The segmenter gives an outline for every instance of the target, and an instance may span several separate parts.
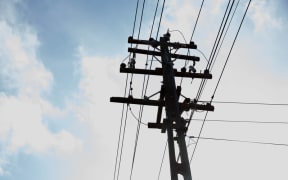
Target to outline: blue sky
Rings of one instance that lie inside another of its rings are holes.
[[[0,175],[0,179],[11,180],[69,180],[113,179],[114,166],[122,105],[109,103],[109,96],[123,96],[126,75],[119,73],[119,65],[127,55],[127,39],[132,33],[136,2],[126,1],[64,0],[0,0]],[[288,80],[287,45],[288,18],[286,10],[288,5],[285,0],[274,1],[270,0],[261,0],[252,3],[232,53],[215,98],[220,101],[233,101],[287,103]],[[209,180],[213,178],[224,179],[287,179],[287,147],[223,142],[202,140],[197,148],[191,167],[193,179]],[[206,122],[202,136],[279,143],[287,143],[287,125],[271,124],[238,124],[210,123]],[[133,175],[134,179],[157,178],[166,136],[157,131],[142,126]],[[166,33],[167,29],[181,31],[186,39],[189,40],[201,1],[170,0],[166,2],[159,35]],[[287,121],[286,116],[288,112],[286,107],[249,106],[214,104],[215,112],[209,113],[208,119],[252,120],[266,121]],[[218,0],[205,2],[194,36],[194,40],[200,50],[208,57],[210,53],[227,1]],[[213,80],[209,80],[201,100],[210,100],[225,59],[248,1],[241,0],[233,22],[213,70]],[[137,122],[129,113],[122,165],[119,179],[129,178]],[[156,3],[147,0],[140,37],[148,40]],[[194,98],[199,81],[184,80],[183,95]],[[147,94],[152,94],[159,91],[161,78],[152,77]],[[133,95],[140,96],[143,76],[135,76],[133,82]],[[154,121],[156,114],[155,109],[145,108],[143,119],[145,123]],[[166,156],[160,179],[169,179],[168,157]],[[201,123],[192,122],[188,135],[197,135]],[[201,62],[197,63],[197,70],[203,70],[206,64],[202,55],[196,51],[191,52],[201,58]],[[172,31],[172,40],[184,42],[183,37],[176,31]],[[137,56],[137,67],[144,68],[145,56]],[[182,60],[175,62],[175,67],[180,68],[184,65]],[[135,36],[138,32],[140,17],[138,13]],[[138,106],[131,106],[134,115],[138,113]],[[205,114],[198,112],[195,118],[203,118]],[[188,147],[189,156],[193,150],[193,145]],[[156,37],[156,28],[151,36]],[[154,64],[155,68],[161,64]]]

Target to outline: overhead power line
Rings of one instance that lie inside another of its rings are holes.
[[[240,0],[238,0],[232,15],[229,22],[223,37],[221,41],[220,46],[218,49],[214,59],[215,59],[212,64],[210,68],[211,72],[212,70],[214,65],[221,49],[225,39],[228,31],[230,27],[232,21],[234,17],[236,11],[238,7]]]
[[[248,121],[244,120],[231,120],[215,119],[206,119],[205,121],[208,122],[217,122],[232,123],[247,123],[262,124],[288,124],[288,120],[287,122],[283,121],[250,121],[246,120]],[[192,119],[192,121],[204,121],[203,119]]]
[[[239,34],[241,28],[246,15],[250,5],[251,1],[252,0],[249,0],[249,2],[246,8],[245,12],[243,16],[240,24],[235,37],[234,39],[231,47],[225,62],[224,66],[222,70],[216,86],[212,96],[211,99],[212,101],[218,88],[219,84],[221,80],[226,67],[232,51],[234,46]]]
[[[168,141],[166,141],[164,151],[162,157],[160,166],[158,174],[158,176],[157,180],[161,179],[160,178],[160,175],[161,173],[164,160],[164,158],[165,156],[168,143]]]
[[[120,151],[118,164],[117,179],[118,180],[119,180],[120,171],[122,159],[123,148],[124,144],[125,136],[126,128],[127,120],[128,106],[126,110],[125,117],[123,131],[122,136],[122,140],[120,148]]]
[[[199,137],[189,136],[189,138],[195,138],[199,139],[212,140],[220,141],[235,142],[246,143],[255,144],[268,145],[279,146],[283,146],[288,147],[288,144],[282,143],[266,142],[255,141],[241,140],[230,139],[220,138],[204,137]]]
[[[114,172],[113,179],[114,180],[117,178],[117,180],[118,180],[119,176],[119,164],[121,164],[121,161],[120,163],[121,157],[119,157],[119,150],[120,146],[121,136],[123,132],[122,131],[122,127],[123,123],[124,115],[125,104],[122,105],[122,110],[119,130],[117,146],[115,162]],[[133,25],[132,32],[132,36],[134,36],[134,35],[136,24],[138,10],[139,0],[137,0],[136,8],[135,13]],[[126,78],[125,85],[124,94],[123,96],[125,97],[127,92],[128,82],[128,75],[127,73]],[[124,129],[126,128],[126,124],[128,108],[127,106],[126,112],[125,125]],[[131,52],[128,57],[126,57],[123,61],[129,57],[129,62],[130,60]],[[120,159],[119,162],[118,163],[118,159]],[[121,149],[123,148],[122,146]]]
[[[130,108],[131,113],[133,116],[138,122],[137,126],[135,142],[134,146],[132,162],[130,172],[130,180],[132,179],[132,177],[135,161],[137,149],[137,147],[139,139],[140,130],[141,126],[140,126],[141,124],[148,125],[144,123],[143,124],[142,119],[144,108],[144,107],[145,106],[141,105],[139,110],[139,114],[138,118],[136,117]],[[146,75],[144,75],[142,90],[141,97],[142,95],[142,98],[146,95],[148,87],[150,77],[149,74],[146,80]],[[156,17],[157,12],[159,4],[159,0],[157,2],[155,11],[149,39],[152,37],[152,34]],[[165,4],[165,0],[164,0],[162,6],[162,8],[158,26],[156,38],[157,39],[159,32],[161,22]],[[141,17],[139,29],[138,38],[139,40],[141,27],[143,16],[146,0],[143,0],[143,3]],[[148,61],[148,54],[147,56],[145,65],[145,69],[147,69]],[[150,64],[150,70],[152,67],[153,59]],[[138,46],[138,45],[139,44],[135,45]],[[149,46],[148,49],[149,51]]]
[[[212,101],[212,103],[227,104],[233,104],[248,105],[257,105],[272,106],[288,106],[288,103],[275,103],[259,102],[251,102],[235,101]],[[209,101],[198,101],[201,102],[211,102]]]
[[[137,149],[138,144],[141,125],[141,121],[143,113],[143,106],[141,106],[139,111],[139,115],[138,122],[136,130],[136,135],[134,145],[132,161],[131,165],[130,174],[130,180],[132,179],[132,177],[134,166],[135,160]],[[142,25],[143,18],[144,12],[146,1],[147,0],[143,0],[141,15],[139,27],[138,36],[137,38],[139,39]],[[145,79],[144,77],[143,88],[144,86]],[[135,45],[138,46],[138,45],[139,44]],[[132,76],[133,78],[133,73]]]
[[[199,10],[195,24],[191,35],[190,41],[192,41],[195,30],[197,26],[198,22],[202,9],[204,2],[204,0],[202,0],[202,2]]]
[[[244,14],[242,18],[238,29],[234,39],[231,47],[227,57],[224,65],[221,72],[220,76],[218,80],[215,88],[211,98],[210,103],[211,103],[214,97],[219,86],[219,84],[222,78],[224,71],[226,67],[231,54],[232,50],[234,46],[238,36],[244,20],[250,5],[251,1],[252,0],[249,0],[249,2],[247,6]],[[202,133],[205,122],[209,111],[207,111],[200,130],[199,133],[198,137],[201,137],[201,133]],[[195,145],[190,161],[191,164],[191,162],[195,153],[197,146],[199,142],[199,138],[198,138]],[[189,126],[189,123],[188,124]]]

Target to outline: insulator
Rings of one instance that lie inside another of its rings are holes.
[[[194,74],[196,71],[196,70],[194,66],[189,66],[189,73],[193,72]]]
[[[120,66],[121,70],[122,69],[126,68],[126,64],[125,63],[121,63]]]
[[[181,70],[181,72],[186,72],[186,68],[184,67],[182,67]]]

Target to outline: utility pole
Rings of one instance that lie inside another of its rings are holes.
[[[173,68],[173,62],[170,57],[195,61],[199,61],[199,57],[176,54],[170,54],[169,47],[176,48],[174,49],[185,48],[196,49],[197,47],[192,41],[190,44],[174,43],[170,43],[170,34],[167,33],[157,41],[153,39],[148,40],[137,40],[130,37],[128,39],[128,43],[149,45],[155,48],[160,47],[160,52],[133,48],[128,48],[128,52],[157,56],[161,56],[161,60],[162,68],[156,68],[155,70],[137,69],[134,66],[126,68],[126,64],[121,64],[120,68],[120,72],[125,73],[155,75],[159,75],[163,76],[163,84],[159,92],[160,96],[158,100],[150,100],[149,98],[139,99],[132,97],[111,97],[109,101],[113,102],[144,105],[158,106],[158,109],[156,123],[148,123],[148,128],[154,128],[161,129],[162,134],[163,133],[167,132],[167,137],[169,153],[171,180],[178,180],[178,175],[182,175],[185,180],[192,180],[190,167],[186,144],[185,140],[185,136],[187,129],[187,122],[181,117],[182,111],[188,111],[192,109],[199,110],[213,111],[214,107],[209,104],[201,105],[194,102],[187,98],[182,102],[178,102],[181,92],[181,86],[176,87],[175,81],[175,77],[186,77],[206,79],[211,79],[212,75],[207,70],[202,73],[197,73],[194,71],[187,71],[183,69],[179,72]],[[180,162],[176,161],[175,146],[175,140],[177,143],[179,152]],[[165,106],[166,118],[161,122],[162,110]]]

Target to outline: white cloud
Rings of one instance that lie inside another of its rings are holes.
[[[3,161],[9,161],[9,156],[19,152],[38,154],[53,152],[58,153],[67,153],[81,150],[82,144],[80,140],[64,129],[57,132],[53,132],[49,130],[48,125],[44,123],[44,118],[48,116],[60,116],[64,114],[63,110],[58,109],[49,101],[42,96],[49,92],[53,82],[53,75],[37,57],[37,49],[39,45],[37,34],[29,25],[21,23],[17,24],[17,14],[14,6],[17,1],[1,1],[0,5],[7,8],[0,17],[0,62],[1,66],[0,73],[0,79],[3,91],[0,95],[0,140],[2,148],[1,152],[4,156],[0,156],[0,174],[5,175],[5,164],[1,163]]]
[[[39,44],[37,37],[28,27],[24,26],[20,32],[18,30],[8,25],[6,21],[0,21],[1,44],[0,46],[1,50],[2,50],[0,54],[2,67],[3,67],[2,71],[1,71],[4,77],[10,80],[10,86],[18,90],[19,94],[23,95],[32,96],[39,96],[43,92],[47,91],[50,87],[53,80],[52,74],[47,70],[41,62],[37,60],[36,54],[36,50]]]
[[[273,1],[261,0],[263,1],[252,1],[250,7],[249,12],[250,16],[249,16],[252,20],[253,22],[255,27],[255,31],[258,32],[268,29],[282,29],[283,25],[282,19],[281,18],[276,16],[277,8],[277,4]]]
[[[0,134],[0,138],[8,143],[7,149],[12,153],[20,149],[24,149],[26,152],[33,153],[45,153],[52,149],[53,150],[62,152],[66,152],[72,149],[78,149],[81,145],[80,141],[76,139],[70,134],[66,131],[62,131],[58,133],[52,134],[48,129],[42,121],[43,113],[39,104],[35,103],[28,98],[14,97],[9,97],[2,95],[0,98],[0,117],[1,121]]]
[[[77,71],[80,73],[79,91],[77,95],[77,105],[73,108],[77,113],[79,119],[85,127],[85,138],[83,138],[83,151],[73,154],[73,157],[67,157],[70,163],[67,166],[73,169],[66,179],[83,179],[88,180],[98,178],[106,179],[112,176],[105,170],[109,169],[113,170],[111,164],[114,154],[115,137],[114,133],[118,131],[119,118],[118,117],[120,110],[116,104],[118,111],[115,112],[115,109],[111,109],[111,104],[109,101],[109,97],[115,95],[122,95],[123,85],[124,83],[122,77],[116,76],[115,74],[119,75],[120,58],[114,57],[116,58],[103,57],[87,54],[86,48],[81,47],[79,50],[79,59],[80,59]]]

